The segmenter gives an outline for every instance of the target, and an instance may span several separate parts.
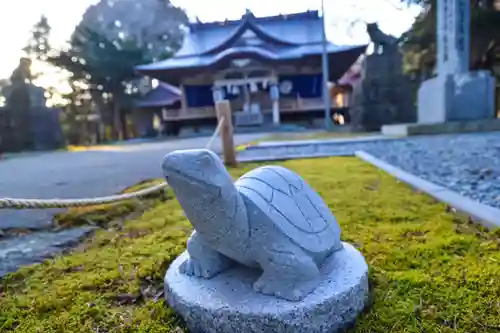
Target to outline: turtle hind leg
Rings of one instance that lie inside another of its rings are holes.
[[[201,277],[209,279],[228,268],[232,265],[233,261],[222,254],[215,250],[203,240],[203,239],[195,230],[187,241],[187,251],[189,255],[189,258],[181,264],[179,268],[181,273],[191,276]]]
[[[299,301],[303,299],[313,291],[319,285],[321,274],[319,269],[313,258],[312,258],[301,249],[297,247],[278,248],[272,247],[264,249],[266,256],[259,262],[263,269],[263,273],[253,286],[254,290],[263,294],[270,295],[293,301]]]

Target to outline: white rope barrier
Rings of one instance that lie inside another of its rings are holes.
[[[140,191],[118,195],[107,196],[103,197],[79,199],[50,199],[46,200],[40,199],[14,199],[8,198],[0,199],[0,209],[36,209],[59,208],[77,207],[102,204],[106,204],[126,200],[143,197],[152,193],[165,189],[169,185],[166,183],[162,183]]]
[[[169,185],[165,182],[160,184],[152,186],[148,188],[134,192],[116,195],[92,198],[74,199],[28,199],[6,198],[0,198],[0,209],[14,209],[18,210],[27,209],[37,209],[60,208],[78,207],[113,203],[121,201],[144,197],[150,194],[166,189]],[[219,135],[221,127],[225,119],[221,117],[221,120],[218,124],[215,131],[209,140],[205,148],[209,150],[215,138]]]
[[[217,126],[213,134],[209,140],[206,146],[206,149],[210,149],[212,145],[212,144],[215,139],[219,134],[225,119],[222,117],[220,121],[219,121]]]

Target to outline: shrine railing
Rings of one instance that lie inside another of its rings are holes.
[[[302,98],[282,98],[279,102],[280,112],[290,112],[314,110],[322,109],[324,104],[322,98]],[[211,106],[207,106],[205,107],[189,108],[185,110],[180,109],[174,110],[167,110],[165,120],[187,120],[191,119],[216,118],[215,107]],[[272,112],[270,105],[265,104],[260,108],[264,114]],[[243,110],[239,103],[233,106],[233,113],[238,112]]]

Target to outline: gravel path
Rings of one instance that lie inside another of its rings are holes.
[[[313,145],[298,145],[294,143],[283,146],[256,147],[243,152],[239,155],[245,158],[264,157],[271,158],[280,156],[295,155],[327,154],[332,155],[351,155],[357,150],[364,150],[385,161],[399,167],[404,170],[430,181],[449,188],[463,195],[491,206],[500,208],[500,132],[492,132],[490,133],[460,134],[450,135],[412,137],[404,139],[380,140],[376,138],[370,141],[360,142],[317,143]]]
[[[494,207],[500,208],[500,131],[495,133],[451,135],[432,137],[419,137],[398,141],[386,142],[386,144],[373,144],[366,150],[376,156],[411,173],[438,184],[449,188],[465,196]]]

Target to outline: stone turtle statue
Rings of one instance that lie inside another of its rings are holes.
[[[255,291],[293,301],[300,301],[313,291],[321,281],[321,268],[331,254],[343,248],[340,238],[340,228],[333,214],[318,194],[297,174],[281,166],[266,166],[257,168],[245,174],[234,183],[219,157],[210,150],[178,150],[165,156],[162,167],[165,177],[195,230],[187,242],[188,259],[180,265],[179,270],[185,274],[209,279],[232,266],[235,262],[254,268],[262,269],[263,273],[253,285]]]

